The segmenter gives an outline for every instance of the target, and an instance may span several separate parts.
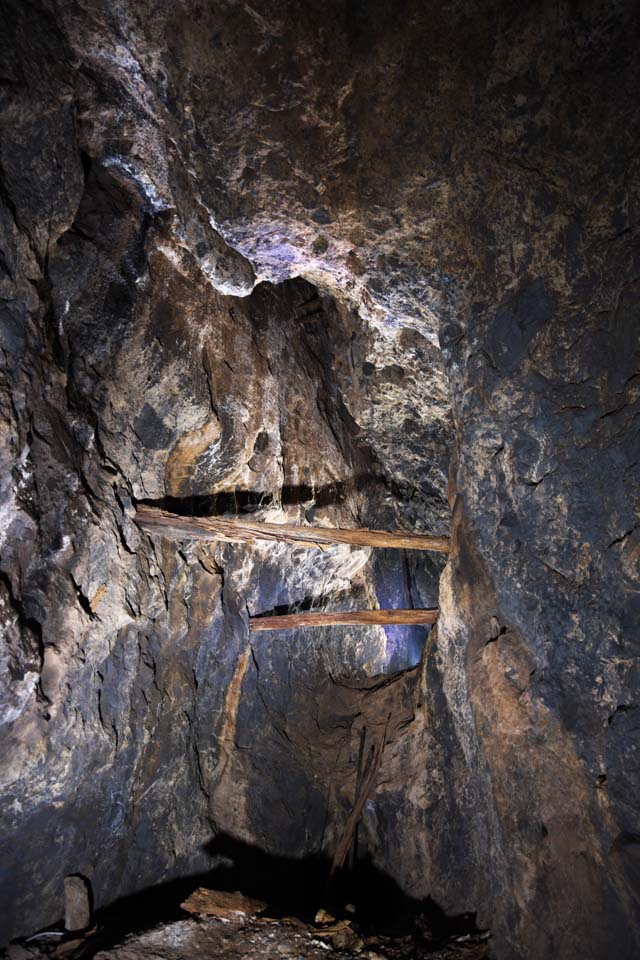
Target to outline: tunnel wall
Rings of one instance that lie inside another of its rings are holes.
[[[416,897],[430,895],[448,912],[472,911],[493,933],[497,957],[630,957],[638,951],[637,660],[637,345],[638,223],[636,4],[404,4],[241,5],[42,3],[30,9],[9,2],[4,59],[1,224],[3,233],[2,432],[3,796],[7,810],[3,881],[8,937],[59,916],[61,875],[72,869],[91,874],[100,901],[210,864],[204,845],[226,811],[228,828],[264,844],[279,831],[234,747],[270,713],[258,755],[290,772],[314,826],[322,806],[308,776],[333,756],[285,746],[296,701],[281,698],[288,660],[279,647],[246,649],[246,598],[259,607],[296,602],[328,574],[306,561],[170,548],[144,539],[130,519],[133,499],[189,498],[231,488],[352,484],[346,500],[327,509],[327,518],[448,528],[444,490],[448,456],[453,551],[440,586],[441,621],[407,695],[413,725],[385,751],[386,772],[364,825],[365,841],[380,868]],[[366,676],[385,668],[386,637],[380,632],[366,642],[330,640],[304,668]],[[373,597],[369,563],[336,556],[329,560],[331,586]],[[297,275],[323,291],[318,328],[291,340],[313,298]],[[319,838],[300,821],[291,836],[299,853]],[[334,798],[336,832],[350,799]],[[378,478],[363,496],[361,477]]]

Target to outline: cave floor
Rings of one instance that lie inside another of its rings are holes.
[[[425,941],[420,945],[413,936],[399,938],[360,935],[348,924],[334,924],[334,934],[324,932],[295,919],[242,918],[226,919],[208,917],[199,920],[191,919],[162,926],[130,939],[116,949],[99,953],[97,960],[139,960],[156,957],[165,960],[189,960],[199,958],[274,960],[285,957],[297,960],[325,960],[358,956],[372,960],[403,960],[426,957],[448,960],[480,960],[489,956],[487,942],[475,937],[451,942],[438,947]]]
[[[241,960],[280,960],[285,957],[294,960],[325,960],[359,957],[365,960],[418,960],[429,957],[433,960],[489,960],[489,943],[485,934],[454,935],[447,939],[432,940],[427,929],[416,928],[413,933],[402,936],[391,936],[360,931],[355,923],[345,920],[321,924],[310,924],[296,918],[273,918],[262,916],[237,915],[232,917],[198,916],[159,925],[143,932],[132,934],[104,949],[104,929],[84,938],[68,940],[55,946],[31,942],[29,951],[22,945],[15,954],[15,960],[51,960],[176,960]]]

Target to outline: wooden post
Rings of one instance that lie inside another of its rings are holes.
[[[432,624],[436,622],[438,614],[438,608],[430,609],[386,609],[382,610],[302,612],[296,614],[253,617],[249,620],[250,629],[254,631],[281,630],[308,627],[317,627],[341,625],[425,624]]]
[[[363,760],[367,729],[364,725],[361,730],[357,766],[356,782],[354,800],[354,807],[357,802],[361,789],[363,778]],[[357,856],[359,832],[359,820],[354,826],[352,842],[349,857],[349,869],[353,873],[357,860]]]
[[[361,817],[364,806],[374,787],[386,743],[390,714],[382,739],[372,744],[358,794],[355,800],[354,805],[348,817],[335,853],[330,874],[332,876],[343,867],[353,840],[354,833]]]
[[[448,537],[426,535],[400,531],[393,532],[364,529],[354,529],[308,526],[289,523],[267,523],[246,518],[204,517],[192,517],[176,515],[153,507],[139,506],[134,519],[144,530],[157,532],[164,536],[174,539],[220,540],[230,542],[252,542],[256,540],[265,540],[288,543],[304,547],[319,548],[338,543],[362,547],[394,548],[448,552],[450,541]]]

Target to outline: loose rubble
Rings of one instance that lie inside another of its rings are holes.
[[[369,960],[489,960],[490,937],[488,931],[436,937],[422,917],[417,917],[411,931],[399,936],[385,935],[360,926],[356,917],[348,916],[337,920],[328,910],[320,909],[312,923],[293,916],[278,917],[269,915],[266,904],[239,892],[232,893],[200,887],[182,903],[182,909],[191,914],[188,919],[159,924],[146,931],[131,933],[114,944],[112,932],[107,925],[94,928],[83,937],[61,935],[62,941],[50,937],[58,931],[48,931],[22,942],[10,944],[7,960],[159,960],[280,960],[284,957],[294,960],[337,960],[356,957]]]

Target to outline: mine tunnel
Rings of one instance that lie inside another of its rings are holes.
[[[0,0],[0,946],[10,960],[274,960],[281,957],[382,960],[635,960],[640,954],[639,654],[640,588],[639,110],[639,9],[637,3],[395,0],[174,0]]]

